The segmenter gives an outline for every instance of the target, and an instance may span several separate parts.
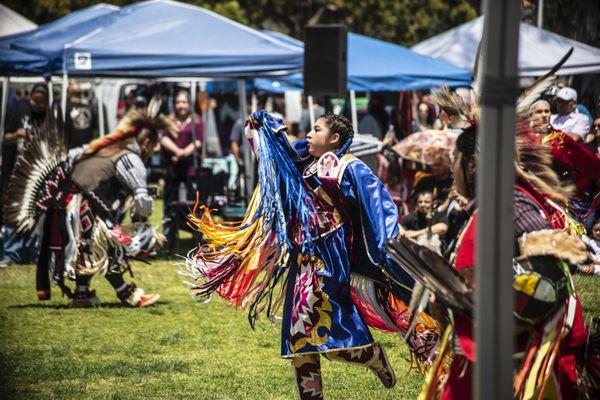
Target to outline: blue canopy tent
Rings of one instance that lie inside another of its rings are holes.
[[[42,74],[46,76],[53,74],[62,73],[62,66],[64,46],[72,41],[109,22],[110,15],[120,8],[105,4],[99,4],[72,13],[51,23],[45,24],[32,31],[5,36],[0,38],[0,49],[18,50],[18,53],[6,52],[0,52],[0,63],[8,63],[12,61],[17,61],[9,71],[3,70],[12,74]],[[46,65],[41,68],[40,59],[46,59]],[[17,58],[24,53],[31,55],[29,58],[25,57]]]
[[[47,71],[48,63],[46,58],[37,55],[25,53],[17,50],[13,50],[5,48],[0,48],[0,75],[5,76],[28,74],[43,74]]]
[[[253,88],[270,93],[276,93],[281,94],[287,91],[303,91],[303,75],[299,73],[290,75],[273,78],[255,78],[253,81]]]
[[[152,0],[134,4],[121,8],[110,23],[75,41],[64,51],[64,63],[65,75],[74,76],[157,78],[172,78],[191,81],[192,102],[195,101],[195,86],[198,80],[204,81],[230,79],[238,79],[237,84],[242,115],[247,115],[245,96],[246,88],[243,79],[261,76],[272,76],[302,71],[303,59],[303,50],[202,8],[169,0]],[[247,187],[253,187],[253,170],[249,167]],[[248,151],[246,163],[251,166],[252,158]]]
[[[469,86],[471,82],[471,74],[469,70],[419,54],[401,46],[354,33],[349,33],[347,49],[348,53],[348,90],[359,91],[383,91],[416,90],[446,85],[453,87],[464,86]],[[255,79],[255,86],[261,89],[269,91],[278,92],[291,88],[291,90],[301,90],[303,86],[303,79],[302,74],[294,74],[289,76],[266,79]],[[279,40],[303,49],[304,43],[277,32],[263,31]]]
[[[471,82],[471,75],[470,71],[429,57],[420,55],[404,47],[394,44],[354,33],[348,33],[348,89],[356,91],[388,91],[424,89],[443,85],[454,86],[469,86]]]
[[[73,12],[55,21],[40,26],[33,30],[13,34],[0,37],[0,47],[5,48],[10,47],[10,44],[19,39],[25,39],[33,37],[42,37],[45,35],[50,35],[89,20],[115,11],[119,9],[119,7],[112,5],[100,3],[100,4]]]
[[[471,71],[429,57],[420,55],[402,46],[354,33],[348,33],[347,44],[348,60],[347,87],[350,91],[352,122],[356,130],[358,123],[355,100],[355,92],[415,90],[424,89],[445,85],[453,87],[470,86],[471,82]],[[261,78],[253,80],[255,87],[259,89],[274,93],[281,93],[287,90],[303,90],[303,75],[298,73],[292,75],[274,78]],[[290,37],[277,32],[263,31],[276,39],[303,49],[305,44]],[[311,126],[314,121],[314,116],[311,112]]]
[[[177,77],[231,78],[294,73],[302,69],[303,51],[296,46],[292,46],[263,33],[247,27],[202,8],[167,0],[152,0],[123,7],[117,14],[114,22],[79,40],[65,51],[66,69],[69,75],[87,76],[140,77]]]
[[[169,0],[151,0],[130,5],[79,24],[74,24],[67,30],[58,30],[46,35],[17,39],[10,43],[11,48],[51,58],[49,69],[52,73],[63,73],[63,91],[66,90],[67,76],[158,78],[192,78],[192,93],[198,78],[219,79],[231,79],[294,73],[302,70],[303,50],[275,39],[270,36],[237,23],[205,9]],[[238,90],[241,98],[245,99],[245,85],[238,80]],[[246,114],[246,101],[241,101],[242,113]],[[67,99],[63,92],[63,102]]]
[[[48,77],[57,72],[62,70],[62,55],[64,44],[79,37],[95,27],[89,22],[98,18],[102,18],[116,11],[118,7],[105,4],[99,4],[70,14],[51,23],[43,25],[33,30],[0,37],[0,73],[3,77],[0,126],[0,148],[2,141],[8,93],[9,76],[20,75],[41,75]],[[52,89],[49,93],[52,97]]]

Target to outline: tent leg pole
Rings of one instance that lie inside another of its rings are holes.
[[[68,87],[68,76],[66,72],[67,71],[63,71],[62,81],[61,96],[61,110],[62,114],[63,122],[66,121],[66,109],[67,105]]]
[[[314,104],[313,97],[314,96],[311,95],[307,96],[308,105],[309,117],[311,130],[315,123],[315,119]]]
[[[358,120],[357,116],[356,99],[356,94],[354,90],[351,90],[350,93],[351,111],[352,125],[354,129],[354,134],[358,133]]]
[[[256,93],[253,92],[252,94],[251,103],[251,112],[253,113],[257,111],[258,103]]]
[[[48,95],[49,105],[52,106],[54,102],[54,90],[53,85],[52,78],[51,76],[47,84],[48,90]]]
[[[2,163],[2,152],[3,140],[5,131],[5,127],[7,108],[7,104],[10,78],[6,76],[2,78],[2,94],[1,103],[0,108],[1,106],[0,123],[0,166]]]
[[[247,106],[246,95],[245,80],[237,80],[238,89],[240,117],[244,120],[248,115],[248,111]],[[253,92],[252,96],[253,100],[252,108],[256,107],[255,100],[256,102],[256,96]]]
[[[105,129],[105,122],[103,108],[103,88],[102,83],[96,87],[97,100],[98,114],[98,119],[99,125],[98,130],[100,138],[106,134]]]
[[[210,105],[210,97],[207,93],[209,103],[207,107],[206,111],[202,111],[201,104],[199,105],[199,109],[203,123],[204,128],[203,135],[203,142],[201,148],[201,166],[207,156],[208,144],[208,113]],[[197,98],[197,93],[199,92],[203,93],[207,91],[207,87],[206,82],[203,81],[199,83],[197,88],[197,82],[193,82],[191,86],[194,92],[194,107],[196,106]],[[200,103],[203,102],[201,98]]]
[[[192,141],[195,145],[197,139],[196,136],[195,118],[196,108],[196,81],[190,81],[190,108],[191,114],[192,136]],[[199,169],[201,165],[204,160],[205,149],[206,145],[206,140],[203,140],[202,147],[201,146],[202,156],[200,166],[198,163],[198,157],[197,150],[194,152],[193,163],[194,172],[196,177],[194,184],[194,187],[197,192],[198,188],[199,174]]]
[[[243,152],[245,168],[245,194],[247,199],[249,199],[252,191],[255,187],[254,164],[254,159],[249,144],[243,145]],[[237,81],[238,90],[240,119],[241,118],[243,123],[248,115],[248,111],[246,97],[246,91],[245,82],[242,78]]]
[[[514,242],[513,210],[515,119],[515,99],[519,93],[518,84],[519,3],[511,0],[484,1],[485,20],[482,44],[482,66],[480,72],[483,77],[480,103],[481,115],[479,128],[480,158],[477,168],[477,199],[479,214],[476,251],[475,326],[476,354],[475,372],[473,386],[476,399],[495,400],[512,398],[513,368],[513,347],[514,343],[513,324],[514,293],[512,287],[512,262]]]

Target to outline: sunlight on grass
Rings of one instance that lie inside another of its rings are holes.
[[[35,295],[34,266],[16,267],[0,270],[0,372],[4,380],[0,393],[0,398],[37,399],[45,398],[62,399],[136,399],[143,398],[166,399],[295,399],[292,371],[289,362],[279,358],[279,329],[264,322],[252,332],[244,313],[217,299],[206,305],[190,297],[171,261],[156,261],[151,266],[135,265],[136,281],[148,291],[161,293],[161,300],[156,307],[145,309],[132,309],[121,307],[107,282],[101,277],[95,277],[92,284],[103,301],[103,306],[96,309],[70,309],[58,290],[53,290],[51,302],[39,302]],[[399,378],[398,386],[390,391],[382,387],[375,375],[363,368],[337,363],[323,362],[324,385],[328,399],[415,399],[422,379],[416,372],[409,372],[408,353],[397,336],[374,333],[376,338],[384,343]]]
[[[289,362],[279,358],[279,328],[264,321],[252,332],[244,313],[218,299],[206,304],[191,298],[172,260],[156,260],[150,265],[134,264],[135,282],[147,291],[161,294],[161,300],[156,307],[145,309],[129,309],[121,306],[109,285],[103,277],[95,277],[92,284],[103,301],[103,306],[96,309],[70,309],[58,289],[54,288],[52,301],[40,302],[35,295],[35,266],[18,266],[0,270],[0,374],[3,379],[0,392],[1,399],[258,399],[296,399],[292,369]],[[392,390],[385,389],[371,372],[355,366],[322,361],[326,399],[416,399],[423,378],[416,372],[411,371],[406,348],[398,337],[374,332],[374,337],[385,345],[398,379],[398,385]],[[580,292],[586,323],[591,315],[600,315],[600,289],[596,277],[577,276],[574,281]],[[151,222],[156,226],[160,224],[162,203],[157,201]],[[188,239],[182,249],[194,245]]]

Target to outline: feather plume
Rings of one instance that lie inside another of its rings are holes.
[[[572,187],[563,185],[558,176],[552,167],[552,157],[549,145],[541,142],[539,138],[532,130],[526,120],[520,120],[517,124],[517,135],[515,145],[516,152],[515,157],[515,171],[518,176],[528,182],[538,190],[541,194],[562,204],[567,203],[573,191]]]
[[[573,47],[571,47],[558,63],[547,73],[543,76],[539,78],[522,93],[517,102],[517,114],[520,116],[527,116],[530,108],[534,102],[538,100],[548,87],[550,87],[554,82],[556,78],[556,73],[564,64],[569,58],[573,52]]]
[[[153,96],[149,103],[147,107],[147,114],[149,118],[156,118],[159,114],[160,108],[162,104],[162,100],[157,96]]]
[[[571,234],[561,230],[553,230],[547,229],[523,234],[519,239],[520,258],[548,255],[561,259],[566,260],[573,264],[581,263],[585,262],[588,257],[585,245],[577,235]]]
[[[34,126],[34,131],[27,143],[24,150],[17,160],[7,191],[7,196],[4,211],[7,225],[14,227],[18,233],[32,231],[49,206],[58,205],[66,200],[66,195],[61,189],[61,185],[66,181],[66,171],[67,151],[62,133],[57,127],[59,123],[52,110],[48,110],[46,120],[42,126]]]
[[[483,80],[482,74],[483,52],[484,54],[483,45],[483,39],[479,43],[473,68],[472,87],[474,93],[474,97],[473,104],[478,105],[481,92],[481,87]]]
[[[115,131],[108,135],[99,138],[91,142],[83,155],[88,156],[94,154],[101,150],[119,142],[126,142],[145,129],[150,130],[150,137],[152,141],[157,141],[160,131],[167,131],[176,138],[179,130],[171,119],[159,113],[161,104],[161,100],[155,95],[150,101],[146,108],[140,108],[132,107],[119,122]]]
[[[454,126],[457,125],[466,124],[473,118],[472,113],[471,106],[466,102],[464,98],[446,86],[442,86],[440,89],[433,92],[431,98],[444,112],[450,116],[453,122],[452,128],[461,128],[461,126]]]

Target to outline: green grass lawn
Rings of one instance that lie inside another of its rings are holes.
[[[217,299],[206,305],[190,297],[171,261],[158,261],[149,266],[136,264],[137,282],[149,291],[161,293],[162,299],[156,307],[145,309],[122,308],[104,278],[95,278],[94,285],[103,300],[103,307],[96,309],[69,309],[57,290],[53,291],[54,298],[48,302],[39,302],[34,295],[34,266],[16,267],[0,270],[0,375],[3,381],[0,398],[31,399],[142,399],[295,399],[290,362],[279,359],[279,335],[277,329],[265,323],[254,331],[250,330],[245,314]],[[324,382],[327,399],[414,399],[419,391],[421,379],[417,373],[409,370],[406,348],[396,336],[375,333],[376,338],[384,343],[398,377],[398,386],[391,390],[384,389],[373,374],[359,367],[323,361]],[[600,314],[598,280],[591,277],[577,277],[586,316]]]
[[[52,301],[40,302],[35,295],[35,266],[18,266],[0,270],[0,399],[296,399],[291,363],[279,357],[279,328],[266,322],[251,331],[245,313],[216,298],[207,305],[191,297],[172,258],[155,260],[152,265],[134,264],[135,281],[147,291],[161,294],[161,300],[154,308],[132,309],[121,306],[108,282],[102,277],[95,277],[92,283],[104,305],[96,309],[70,309],[57,288],[53,288]],[[398,376],[398,386],[391,390],[385,389],[371,372],[359,367],[323,360],[324,385],[328,399],[415,399],[419,390],[421,378],[405,360],[410,356],[398,336],[375,333],[376,338],[384,343]],[[159,225],[162,203],[157,201],[151,223]],[[182,252],[192,245],[189,234],[183,234]]]
[[[135,280],[148,291],[161,293],[161,300],[156,307],[145,309],[132,309],[121,307],[107,282],[101,277],[94,278],[93,284],[103,301],[103,307],[96,309],[70,309],[58,290],[53,291],[54,298],[48,302],[39,302],[35,296],[34,266],[16,267],[0,270],[0,375],[3,381],[0,398],[37,399],[143,399],[295,399],[290,362],[279,358],[279,330],[266,322],[254,331],[250,330],[245,314],[217,299],[206,305],[191,298],[171,261],[157,261],[150,266],[135,265],[139,277]],[[375,333],[386,347],[399,379],[398,386],[391,390],[384,389],[375,376],[365,369],[345,364],[323,361],[324,382],[327,398],[334,399],[415,399],[422,379],[416,372],[409,372],[409,364],[403,360],[409,355],[398,337]]]
[[[53,300],[46,302],[39,302],[35,295],[35,268],[31,266],[12,267],[0,270],[0,355],[1,399],[283,399],[296,399],[290,362],[279,358],[279,329],[265,322],[254,331],[250,330],[245,314],[217,298],[207,305],[190,297],[172,260],[156,260],[150,265],[135,265],[136,282],[148,291],[161,294],[161,301],[154,308],[134,309],[122,307],[104,277],[95,277],[92,284],[103,301],[103,306],[96,309],[70,309],[58,290],[53,290]],[[375,376],[364,368],[323,360],[323,368],[326,399],[416,399],[423,378],[416,372],[410,370],[407,350],[398,337],[374,332],[376,339],[384,343],[398,378],[398,385],[392,390],[384,389]],[[593,277],[575,277],[586,315],[600,315],[600,296],[599,281]]]

